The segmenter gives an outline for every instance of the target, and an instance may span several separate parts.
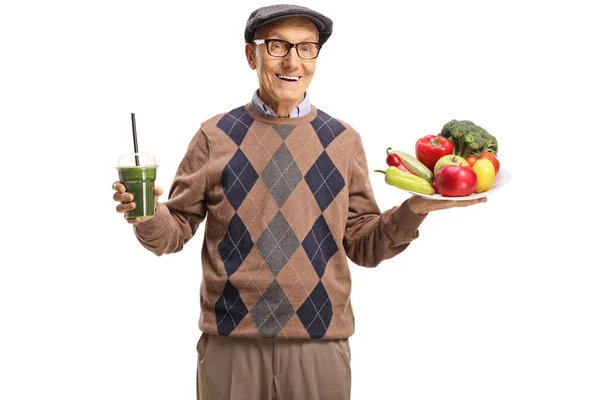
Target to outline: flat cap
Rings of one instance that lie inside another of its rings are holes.
[[[245,31],[245,39],[246,43],[250,43],[254,40],[254,36],[256,29],[269,23],[292,17],[303,17],[308,19],[314,23],[319,32],[319,43],[324,44],[331,35],[333,23],[331,19],[317,12],[306,7],[288,4],[278,4],[259,8],[251,13],[247,21]]]

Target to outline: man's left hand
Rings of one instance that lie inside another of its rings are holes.
[[[408,199],[408,206],[411,211],[416,214],[427,214],[432,211],[452,208],[457,207],[464,207],[485,202],[487,201],[487,197],[484,197],[472,200],[435,200],[427,199],[417,195],[414,195]]]

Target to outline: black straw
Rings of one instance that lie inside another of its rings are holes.
[[[139,166],[139,156],[137,155],[138,151],[137,134],[136,128],[135,113],[131,113],[132,127],[133,132],[134,152],[136,153],[135,158],[136,166]]]

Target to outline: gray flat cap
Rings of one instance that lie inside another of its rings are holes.
[[[303,17],[313,21],[319,32],[319,41],[321,44],[325,43],[332,33],[332,27],[333,23],[331,19],[317,12],[306,7],[288,4],[278,4],[259,8],[251,13],[247,21],[245,32],[245,39],[246,43],[250,43],[254,40],[254,36],[256,29],[268,23],[291,17]]]

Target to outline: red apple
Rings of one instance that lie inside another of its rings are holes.
[[[474,171],[470,166],[447,165],[440,168],[435,175],[435,186],[437,191],[444,197],[459,197],[472,195],[475,190],[477,183],[477,177]]]

